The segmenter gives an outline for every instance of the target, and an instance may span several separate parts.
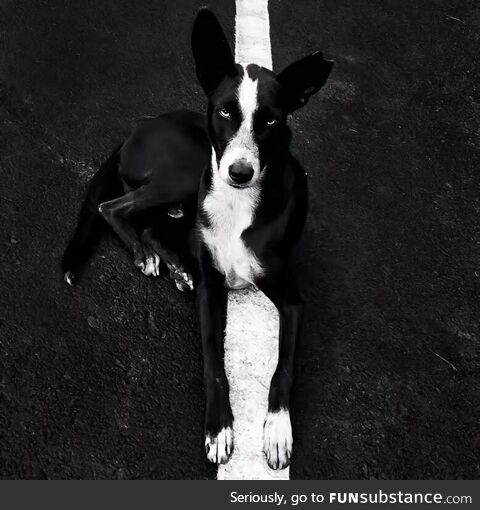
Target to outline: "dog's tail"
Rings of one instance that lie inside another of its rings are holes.
[[[73,235],[63,255],[62,262],[62,269],[65,282],[71,285],[80,272],[84,264],[88,259],[98,237],[106,224],[98,210],[98,206],[103,202],[116,198],[122,194],[122,185],[118,170],[121,144],[101,166],[89,183],[84,201],[79,212],[77,224]]]

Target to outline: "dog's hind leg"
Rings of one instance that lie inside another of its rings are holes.
[[[160,193],[157,188],[152,187],[145,185],[120,197],[110,201],[101,203],[98,208],[100,213],[103,217],[133,254],[135,266],[140,268],[144,274],[149,275],[158,276],[159,272],[160,256],[149,246],[145,245],[139,237],[136,230],[133,225],[131,220],[134,215],[153,207],[158,207],[177,201],[181,198],[168,193]]]
[[[143,245],[151,248],[155,253],[159,255],[161,261],[165,263],[170,272],[170,276],[174,281],[178,289],[184,292],[194,290],[193,277],[191,273],[182,262],[178,254],[165,246],[151,228],[148,228],[143,231],[141,238]]]

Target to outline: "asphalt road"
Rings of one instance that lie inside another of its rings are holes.
[[[307,302],[305,327],[298,355],[293,401],[293,421],[296,449],[291,478],[480,478],[480,150],[479,61],[480,7],[472,0],[389,1],[304,0],[292,2],[270,0],[270,20],[274,70],[318,48],[337,62],[328,85],[293,120],[295,152],[309,173],[311,204],[309,222],[294,265]],[[0,475],[4,478],[215,478],[216,470],[206,464],[202,447],[203,391],[200,345],[192,297],[179,294],[169,281],[148,279],[135,270],[126,252],[112,236],[104,238],[77,288],[67,288],[60,279],[59,259],[73,225],[87,179],[139,118],[181,107],[203,110],[205,100],[195,81],[188,34],[196,9],[205,2],[156,0],[87,2],[9,0],[0,6],[0,339]],[[209,1],[233,41],[234,2]]]

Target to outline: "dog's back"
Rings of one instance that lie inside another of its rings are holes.
[[[92,250],[105,222],[98,209],[101,204],[112,200],[139,189],[148,187],[150,197],[159,202],[159,206],[152,205],[147,211],[139,212],[136,216],[143,216],[145,221],[140,222],[146,227],[153,228],[157,226],[156,216],[160,210],[168,210],[168,205],[176,204],[186,204],[188,214],[192,217],[196,214],[190,205],[195,204],[201,175],[210,158],[210,145],[205,126],[205,116],[192,111],[183,110],[164,114],[157,117],[144,120],[132,133],[128,139],[114,151],[110,157],[103,163],[90,182],[80,211],[74,233],[65,251],[62,261],[62,268],[65,281],[71,285],[81,271]],[[175,195],[167,204],[162,206],[161,196],[166,197]]]

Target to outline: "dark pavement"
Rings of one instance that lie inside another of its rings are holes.
[[[293,420],[296,449],[291,478],[480,478],[480,141],[479,61],[480,6],[474,0],[389,1],[304,0],[292,2],[269,0],[274,70],[318,48],[337,62],[328,85],[293,120],[294,150],[310,175],[311,210],[305,236],[297,255],[296,270],[307,304],[303,341],[298,351]],[[0,476],[4,478],[213,478],[217,471],[206,464],[202,447],[203,397],[201,354],[192,296],[180,295],[169,281],[147,279],[135,269],[127,253],[111,235],[102,242],[77,287],[70,289],[62,283],[58,262],[73,225],[87,180],[140,117],[182,107],[203,111],[204,99],[194,77],[188,34],[196,9],[205,2],[155,0],[86,2],[16,0],[0,5],[0,314]],[[233,41],[234,1],[209,1]]]

